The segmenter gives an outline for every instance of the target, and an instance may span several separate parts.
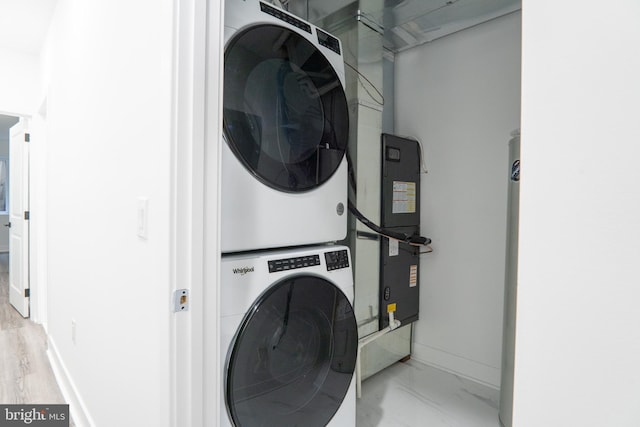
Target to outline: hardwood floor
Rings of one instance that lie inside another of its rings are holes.
[[[46,335],[42,326],[22,317],[9,303],[9,275],[8,271],[9,263],[9,254],[0,252],[0,403],[7,404],[48,404],[65,403],[54,376],[46,354],[47,346]]]

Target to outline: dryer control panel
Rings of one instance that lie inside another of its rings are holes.
[[[338,39],[323,31],[317,28],[316,27],[316,31],[318,38],[319,44],[333,51],[339,55],[341,54],[340,47],[340,43]]]
[[[312,33],[311,26],[307,23],[279,9],[264,3],[260,2],[261,11],[273,16],[279,19],[305,31],[311,34]]]

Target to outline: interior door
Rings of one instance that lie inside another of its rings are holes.
[[[10,269],[9,279],[10,289],[10,303],[24,317],[29,317],[29,249],[28,194],[29,158],[28,145],[29,135],[22,121],[12,127],[10,133],[9,206],[9,223],[10,231],[9,235]]]

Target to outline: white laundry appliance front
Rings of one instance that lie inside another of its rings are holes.
[[[347,167],[345,155],[348,137],[348,111],[344,87],[345,80],[342,47],[339,40],[326,32],[270,4],[255,0],[226,0],[225,31],[223,130],[221,198],[221,245],[223,253],[324,243],[342,240],[347,236]]]
[[[220,306],[222,395],[220,426],[251,427],[355,427],[356,410],[354,373],[358,345],[357,326],[353,308],[353,283],[349,249],[344,246],[327,245],[292,250],[259,252],[223,256],[221,263],[221,301]]]

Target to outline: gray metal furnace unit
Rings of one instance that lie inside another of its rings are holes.
[[[382,143],[381,228],[409,236],[420,236],[420,174],[421,156],[419,143],[412,139],[386,134],[382,134]],[[379,316],[380,330],[389,324],[388,310],[395,311],[395,318],[406,325],[419,319],[419,247],[394,239],[382,238],[380,253],[380,291]]]

